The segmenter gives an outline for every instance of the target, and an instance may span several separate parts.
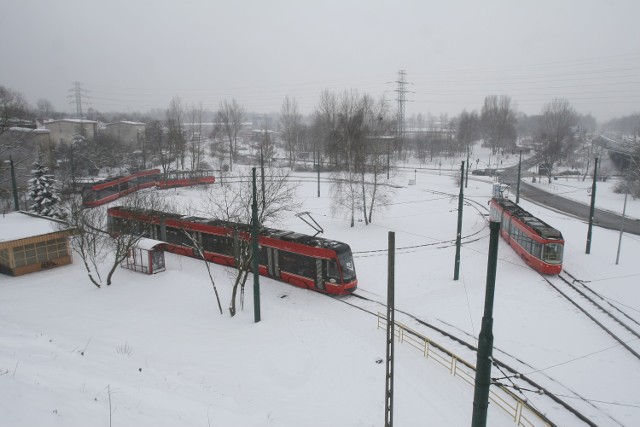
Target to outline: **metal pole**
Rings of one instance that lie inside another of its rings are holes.
[[[595,160],[593,180],[591,194],[591,200],[589,220],[587,237],[586,248],[586,254],[590,254],[591,247],[592,233],[593,221],[595,209],[596,186],[598,165],[598,159],[596,156]]]
[[[317,148],[317,193],[317,197],[319,198],[321,194],[320,193],[320,170],[321,166],[320,157],[320,151],[318,145]]]
[[[256,170],[255,166],[252,170],[253,191],[251,235],[252,233],[252,268],[254,283],[253,289],[254,303],[254,322],[256,323],[261,320],[260,311],[260,296],[259,273],[259,257],[258,232],[258,214],[257,199]]]
[[[387,139],[387,165],[386,163],[387,171],[387,180],[389,180],[390,176],[390,141],[391,140]]]
[[[522,153],[522,151],[521,150],[519,156],[518,173],[517,177],[516,196],[516,204],[518,204],[519,203],[520,191],[521,171]]]
[[[456,243],[455,263],[454,274],[454,280],[458,280],[459,278],[460,257],[461,243],[462,219],[463,217],[463,208],[464,176],[465,163],[466,162],[462,161],[461,170],[461,178],[459,195],[457,228]]]
[[[469,187],[468,186],[468,178],[470,165],[469,162],[470,153],[469,144],[467,144],[467,160],[466,158],[467,166],[465,176],[465,188]]]
[[[14,163],[11,155],[10,157],[10,166],[12,183],[12,187],[14,203],[14,207],[16,211],[20,211],[19,202],[17,184],[16,180]]]
[[[394,316],[395,305],[394,298],[395,255],[395,232],[388,232],[388,282],[387,305],[387,326],[386,349],[386,377],[385,400],[385,427],[391,427],[393,424],[393,390],[394,368],[394,341],[395,337],[394,328],[395,323]]]
[[[265,181],[264,160],[263,151],[262,146],[260,151],[261,161],[261,180],[262,200],[262,204],[263,212],[266,208],[265,187]]]
[[[625,185],[625,195],[623,209],[619,239],[617,251],[616,261],[615,264],[618,265],[619,261],[621,246],[621,242],[624,230],[624,226],[626,210],[627,203],[628,189],[628,179]]]
[[[485,300],[484,313],[478,343],[472,419],[472,427],[486,427],[490,383],[491,385],[491,362],[493,342],[493,336],[492,332],[493,320],[492,316],[494,299],[498,252],[498,242],[500,226],[500,222],[496,221],[490,221],[490,237]]]

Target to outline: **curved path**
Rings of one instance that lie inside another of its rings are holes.
[[[536,187],[521,180],[520,187],[520,197],[534,203],[560,211],[580,219],[588,223],[590,210],[590,206],[547,192]],[[593,224],[605,228],[619,231],[622,220],[622,215],[606,210],[598,209],[596,204]],[[506,169],[502,179],[503,182],[510,185],[512,193],[515,193],[517,176],[517,166]],[[624,225],[624,232],[637,235],[640,235],[640,220],[626,217]],[[526,170],[525,161],[521,169]]]

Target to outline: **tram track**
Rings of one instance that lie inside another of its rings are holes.
[[[640,324],[634,319],[616,307],[612,307],[619,313],[615,313],[604,305],[598,302],[595,298],[596,296],[603,300],[603,297],[583,285],[583,289],[576,285],[577,279],[571,274],[563,270],[556,278],[540,275],[544,280],[563,297],[621,346],[637,359],[640,360],[640,345],[635,348],[628,344],[631,342],[640,342]],[[587,288],[591,292],[592,296],[587,293]],[[635,322],[635,327],[630,324]],[[625,316],[626,320],[620,317]]]
[[[525,401],[530,401],[531,396],[524,395],[523,391],[534,391],[535,394],[548,397],[556,404],[561,406],[586,425],[593,427],[597,426],[590,419],[558,396],[511,365],[493,356],[492,363],[504,375],[500,378],[493,378],[494,382],[499,385],[498,381],[507,379],[511,383],[507,386],[520,393]],[[460,355],[465,359],[474,361],[477,354],[477,347],[471,343],[448,331],[444,328],[422,319],[404,310],[396,309],[395,321],[399,323],[410,324],[417,329],[421,329],[421,333],[426,330],[428,336],[435,341],[449,340],[454,348],[455,354]],[[358,293],[345,296],[331,296],[335,300],[377,317],[380,310],[386,312],[386,304]],[[500,353],[526,368],[536,371],[536,369],[520,359],[506,352],[494,347],[495,351]],[[574,391],[559,383],[552,378],[545,374],[549,380],[560,385],[584,402],[599,411],[601,410]],[[439,321],[448,327],[454,327],[448,323]],[[552,421],[548,420],[551,426],[557,426]],[[615,423],[623,425],[613,419]]]

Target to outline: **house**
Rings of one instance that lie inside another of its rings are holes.
[[[41,270],[70,264],[72,260],[69,238],[73,230],[67,227],[65,222],[29,213],[18,211],[0,216],[0,273],[17,276]]]
[[[43,122],[44,127],[50,131],[50,136],[52,144],[56,146],[59,144],[72,144],[75,135],[81,135],[88,139],[92,139],[96,137],[98,122],[96,121],[81,119],[62,119],[58,120],[52,120]]]
[[[120,121],[118,122],[110,123],[105,125],[105,131],[110,134],[127,147],[138,148],[144,143],[146,123],[127,121]]]

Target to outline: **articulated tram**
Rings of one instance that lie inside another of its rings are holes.
[[[262,275],[300,287],[310,289],[329,294],[346,294],[354,292],[357,287],[357,279],[351,250],[348,244],[332,240],[288,231],[262,227],[259,236],[260,255],[258,272]],[[235,266],[235,251],[238,250],[240,241],[250,242],[250,226],[226,221],[174,214],[152,210],[141,210],[122,207],[113,207],[108,209],[109,233],[125,232],[132,230],[146,237],[166,242],[165,249],[176,254],[198,257],[196,247],[203,249],[206,260],[222,265]]]
[[[490,220],[501,222],[500,233],[503,237],[521,257],[527,264],[537,271],[544,274],[559,274],[562,270],[564,240],[561,232],[535,217],[507,198],[503,197],[501,193],[494,190],[494,196],[490,201]]]
[[[213,171],[209,170],[183,171],[171,171],[164,174],[158,169],[138,171],[129,175],[110,178],[102,181],[85,186],[82,190],[82,195],[83,205],[87,207],[93,207],[102,205],[117,199],[131,193],[145,188],[158,187],[163,189],[177,187],[192,186],[202,184],[211,184],[215,182]]]

